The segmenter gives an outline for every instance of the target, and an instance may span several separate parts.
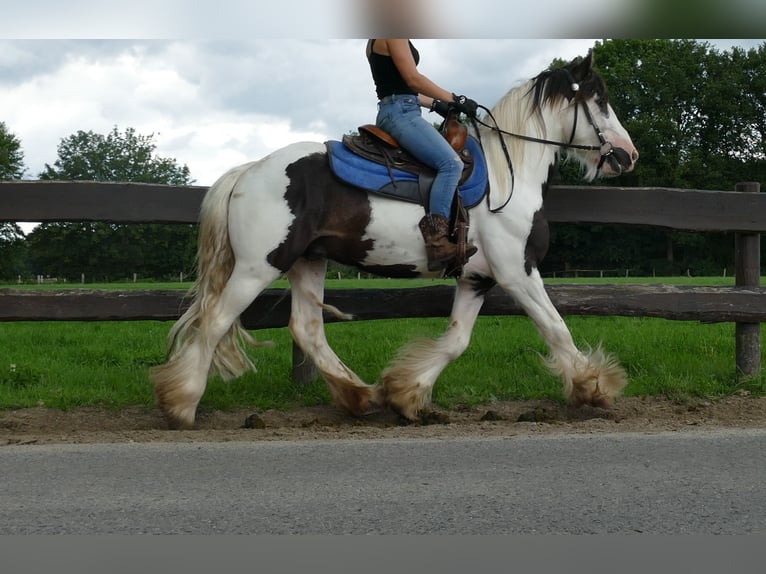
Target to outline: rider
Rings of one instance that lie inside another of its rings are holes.
[[[475,118],[478,106],[474,100],[444,90],[418,71],[419,53],[409,39],[371,39],[367,45],[367,55],[379,100],[376,124],[391,135],[416,158],[437,171],[431,190],[428,212],[418,224],[425,241],[429,271],[436,271],[444,268],[457,255],[457,245],[448,239],[451,207],[456,189],[464,167],[461,158],[431,124],[421,116],[420,106],[445,116],[450,107]],[[466,258],[476,253],[476,247],[469,243],[466,248]]]

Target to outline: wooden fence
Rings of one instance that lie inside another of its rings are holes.
[[[550,222],[649,225],[681,230],[736,232],[736,287],[718,287],[651,285],[547,285],[552,300],[563,315],[635,316],[710,322],[736,322],[736,364],[739,374],[754,375],[760,371],[760,322],[766,321],[766,291],[760,287],[760,232],[766,231],[766,195],[760,195],[760,183],[738,183],[734,191],[708,191],[659,188],[628,188],[553,186],[544,205]],[[206,187],[86,182],[0,181],[0,221],[99,221],[119,223],[195,223]],[[0,321],[99,320],[175,320],[183,311],[187,303],[179,291],[90,291],[86,290],[32,291],[0,289]],[[327,290],[325,300],[362,320],[390,318],[448,316],[454,288],[443,285],[425,288],[381,290]],[[246,328],[254,329],[287,326],[290,304],[289,290],[266,290],[241,317]],[[496,288],[489,293],[481,311],[483,315],[510,315],[523,313],[508,296]]]

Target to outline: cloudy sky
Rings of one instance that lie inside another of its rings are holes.
[[[0,40],[0,119],[21,141],[29,179],[35,179],[45,164],[55,162],[59,140],[79,130],[106,133],[116,125],[120,130],[133,126],[141,134],[155,134],[159,154],[188,165],[197,184],[208,185],[231,166],[258,158],[293,141],[333,139],[361,124],[375,120],[376,100],[362,40],[257,39],[249,40],[58,40]],[[595,41],[591,39],[531,40],[496,40],[439,39],[415,41],[421,52],[421,71],[442,86],[490,106],[511,87],[543,70],[555,56],[566,59],[585,54]],[[764,40],[711,40],[721,50],[736,45],[751,47]]]
[[[151,40],[147,41],[91,40],[40,40],[0,42],[0,118],[22,141],[29,177],[36,177],[46,162],[54,162],[58,140],[78,130],[106,133],[114,126],[155,134],[159,153],[187,164],[198,184],[208,185],[232,165],[256,159],[293,141],[333,139],[363,123],[375,120],[376,100],[362,40],[302,40],[272,39],[244,41]],[[421,71],[446,88],[490,105],[514,84],[541,71],[554,57],[570,58],[587,53],[594,40],[416,40],[421,53]]]

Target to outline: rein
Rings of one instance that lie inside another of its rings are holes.
[[[572,144],[577,124],[577,112],[579,105],[575,109],[575,117],[572,132],[568,143],[518,134],[501,129],[493,115],[489,109],[482,105],[478,105],[479,108],[485,111],[492,120],[494,125],[488,124],[477,118],[474,119],[479,124],[501,134],[536,143],[554,145],[561,147],[579,149],[591,151],[600,151],[604,144],[608,144],[604,138],[602,133],[596,127],[596,132],[601,142],[601,145],[594,145]],[[591,124],[595,127],[595,125],[589,110],[585,106],[586,114]]]
[[[497,133],[499,137],[502,149],[506,159],[511,177],[511,190],[507,199],[500,207],[492,208],[490,204],[490,194],[488,193],[486,199],[490,213],[499,213],[505,208],[512,198],[515,185],[515,178],[512,160],[504,139],[504,135],[531,142],[567,148],[601,152],[601,157],[597,169],[601,169],[604,163],[614,154],[615,150],[612,144],[606,140],[603,134],[596,124],[588,107],[584,102],[580,102],[576,107],[571,135],[568,143],[518,134],[501,129],[498,124],[490,109],[480,104],[477,106],[486,112],[487,116],[491,119],[494,125],[490,125],[477,118],[471,118],[480,146],[481,138],[477,123]],[[581,104],[588,121],[593,128],[601,145],[593,145],[573,144],[578,118],[578,111]],[[579,89],[579,83],[572,81],[571,88],[576,93]]]

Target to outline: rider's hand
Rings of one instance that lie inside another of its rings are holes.
[[[477,102],[463,95],[459,96],[453,93],[454,100],[453,105],[455,109],[471,118],[475,118],[477,115],[478,106]]]
[[[429,111],[435,112],[441,116],[446,119],[450,111],[453,107],[453,104],[436,99],[434,99]]]

